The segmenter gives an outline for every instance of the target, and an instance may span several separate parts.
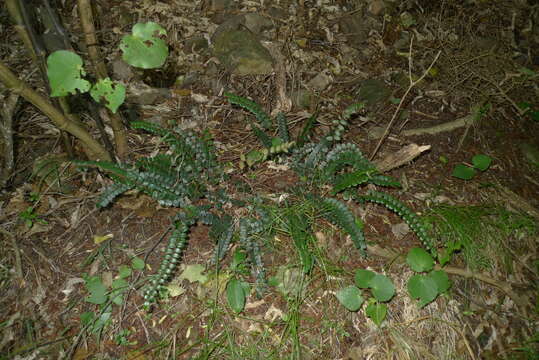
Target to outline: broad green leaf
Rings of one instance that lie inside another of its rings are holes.
[[[363,296],[362,298],[360,289],[355,286],[351,285],[336,292],[336,296],[340,303],[350,311],[354,312],[359,310],[364,301]]]
[[[242,285],[241,281],[233,277],[228,283],[226,289],[226,294],[229,305],[234,312],[239,313],[244,309],[245,305],[246,295],[244,287]]]
[[[81,78],[85,73],[83,67],[83,62],[80,56],[70,51],[60,50],[52,53],[47,59],[47,75],[51,88],[51,96],[53,97],[66,96],[70,94],[76,94],[78,89],[82,93],[87,92],[91,86],[89,82]]]
[[[88,326],[95,318],[95,313],[93,312],[85,312],[80,315],[80,317],[81,325],[86,326]]]
[[[138,270],[143,270],[145,266],[145,264],[143,260],[138,257],[134,257],[131,261],[131,265],[133,269]]]
[[[380,302],[385,302],[390,300],[394,296],[395,292],[395,288],[391,281],[386,275],[377,274],[370,280],[370,288],[371,286],[373,296]]]
[[[115,83],[108,78],[106,78],[98,81],[91,89],[90,94],[96,102],[101,103],[103,98],[106,102],[104,105],[114,113],[115,113],[120,105],[124,102],[125,98],[125,87],[121,84]]]
[[[385,318],[387,314],[387,305],[385,304],[375,303],[371,303],[366,307],[365,312],[368,317],[378,326],[380,326],[382,322]]]
[[[132,35],[127,35],[123,37],[120,44],[120,48],[123,52],[123,60],[132,66],[146,69],[157,68],[163,65],[168,55],[168,47],[165,41],[157,36],[166,35],[165,29],[153,22],[138,23],[133,26]]]
[[[438,292],[440,293],[444,293],[445,292],[450,288],[451,284],[446,272],[442,270],[436,270],[429,273],[428,276],[433,279],[436,283],[438,288]]]
[[[539,122],[539,111],[532,111],[528,113],[532,120],[536,122]]]
[[[484,171],[488,169],[492,161],[492,160],[489,156],[481,154],[477,154],[479,155],[475,155],[472,159],[472,162],[475,168],[481,171]]]
[[[102,304],[106,302],[107,298],[107,288],[103,284],[99,276],[93,276],[85,280],[87,281],[85,285],[87,289],[90,294],[85,300],[90,303],[95,304]]]
[[[525,67],[521,67],[518,71],[525,75],[530,76],[534,76],[537,74],[532,70],[530,69]]]
[[[407,286],[408,291],[410,295],[413,299],[419,299],[419,306],[422,307],[434,300],[438,294],[438,286],[434,280],[430,277],[423,275],[413,275],[409,280]]]
[[[118,278],[120,279],[115,279],[112,283],[112,289],[110,296],[112,300],[113,303],[117,305],[122,305],[123,302],[123,298],[122,294],[127,288],[128,284],[126,280],[122,278]]]
[[[123,279],[127,278],[128,277],[132,274],[132,270],[129,266],[125,265],[121,265],[119,268],[119,277]]]
[[[429,271],[433,268],[434,264],[434,260],[428,252],[421,248],[413,248],[408,253],[406,261],[414,271],[418,272],[422,272]]]
[[[206,282],[207,280],[207,276],[202,274],[202,273],[205,269],[204,265],[198,264],[190,264],[192,265],[187,265],[183,271],[179,276],[180,280],[182,279],[186,279],[192,283],[193,282],[199,282],[202,284]]]
[[[355,281],[356,285],[360,288],[369,288],[370,286],[370,282],[375,276],[377,274],[369,270],[363,269],[357,269],[355,273]]]
[[[176,297],[181,295],[186,292],[185,288],[184,288],[177,284],[170,284],[166,286],[166,288],[170,297]]]
[[[246,164],[250,167],[259,162],[263,161],[265,157],[264,153],[260,151],[256,150],[253,150],[246,154],[245,158]]]
[[[457,164],[454,169],[452,173],[452,176],[463,180],[468,180],[472,179],[475,175],[476,173],[474,169],[465,165],[461,164]]]

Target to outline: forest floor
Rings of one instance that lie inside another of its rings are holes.
[[[409,249],[422,246],[414,233],[405,227],[401,218],[383,207],[346,202],[363,222],[369,255],[363,258],[345,233],[322,219],[316,219],[310,248],[315,263],[308,273],[301,272],[302,261],[289,235],[278,226],[262,244],[261,252],[269,284],[262,296],[248,292],[244,310],[238,314],[230,308],[225,285],[234,275],[251,284],[256,280],[242,269],[240,246],[234,242],[219,273],[210,265],[215,246],[208,226],[198,224],[190,229],[188,245],[167,294],[148,313],[142,308],[145,279],[158,270],[176,208],[162,207],[148,196],[129,191],[103,210],[95,208],[99,192],[112,182],[104,173],[77,170],[66,158],[57,128],[36,108],[21,99],[13,115],[15,166],[0,201],[0,359],[539,359],[539,6],[525,0],[498,2],[473,0],[427,1],[186,1],[94,2],[100,49],[112,77],[147,87],[144,93],[127,98],[125,115],[173,129],[177,127],[210,134],[228,179],[220,184],[233,199],[247,192],[278,208],[306,184],[292,169],[285,155],[240,169],[241,156],[262,147],[251,130],[251,114],[226,101],[225,92],[249,98],[273,115],[280,111],[286,114],[291,135],[297,136],[315,114],[311,140],[322,138],[350,104],[363,101],[367,106],[350,120],[342,141],[354,143],[376,163],[412,143],[429,148],[410,161],[386,173],[401,182],[402,188],[387,191],[416,211],[428,223],[439,250],[453,241],[463,244],[445,267],[453,286],[423,308],[408,295],[407,281],[414,273],[404,260]],[[163,68],[125,74],[117,44],[136,22],[154,21],[166,29],[170,55]],[[388,315],[379,326],[363,310],[351,312],[335,297],[339,290],[353,284],[356,269],[368,269],[391,278],[397,293],[387,304]],[[233,28],[255,34],[271,55],[270,70],[261,74],[239,73],[214,52],[218,35]],[[45,95],[45,85],[2,7],[0,11],[0,59],[31,86]],[[127,132],[129,151],[122,160],[129,161],[164,149],[158,138],[132,129]],[[77,51],[86,53],[75,1],[64,1],[60,13]],[[128,282],[120,301],[95,304],[90,279],[109,289],[118,278]],[[458,164],[473,167],[472,157],[482,154],[493,160],[488,168],[467,181],[451,175]],[[86,127],[99,139],[97,128],[89,116],[82,116]],[[241,206],[224,209],[238,218],[248,213]],[[0,101],[8,99],[9,91],[0,84]],[[82,155],[81,145],[75,141],[75,151]]]

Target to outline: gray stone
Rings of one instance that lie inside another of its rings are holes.
[[[386,86],[384,82],[376,79],[367,79],[360,84],[359,95],[360,100],[365,102],[368,105],[372,105],[383,102],[387,100],[391,94],[391,90]]]
[[[324,89],[331,83],[333,79],[328,75],[324,72],[320,72],[313,78],[307,83],[307,87],[313,90],[317,90],[320,91]]]
[[[213,40],[214,46],[214,51],[215,55],[228,70],[235,74],[240,75],[267,74],[273,72],[273,59],[268,51],[258,40],[252,32],[244,30],[232,30],[230,31],[223,31],[216,35]]]
[[[531,165],[537,169],[539,169],[539,149],[535,146],[531,144],[527,143],[522,143],[519,147],[524,157]]]
[[[382,0],[375,0],[371,2],[368,7],[369,12],[373,15],[378,16],[383,14],[386,7],[385,2]]]

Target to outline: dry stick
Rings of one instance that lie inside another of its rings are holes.
[[[23,278],[22,265],[20,250],[17,244],[17,241],[15,236],[10,232],[2,228],[0,228],[0,233],[4,234],[5,236],[6,237],[10,239],[15,255],[15,268],[17,276],[22,279]]]
[[[424,79],[434,65],[441,54],[441,50],[437,53],[434,59],[429,66],[418,80],[414,81],[413,82],[411,73],[412,63],[412,53],[413,35],[410,42],[409,58],[408,56],[409,64],[409,75],[410,85],[401,99],[398,106],[393,115],[383,134],[374,150],[369,159],[373,160],[383,142],[388,134],[391,127],[397,116],[398,115],[403,104],[410,91],[420,82]]]
[[[88,0],[78,0],[77,2],[81,23],[85,36],[85,40],[88,50],[88,54],[94,65],[97,78],[101,80],[107,78],[108,76],[105,64],[103,62],[97,46],[97,39],[95,35],[95,29],[91,6],[91,2]],[[119,115],[109,112],[111,120],[110,124],[113,131],[118,157],[123,158],[126,154],[128,149],[126,133]]]
[[[0,107],[0,116],[4,121],[0,121],[0,133],[3,142],[4,162],[2,172],[0,175],[0,189],[6,186],[12,174],[14,167],[14,158],[13,135],[13,117],[17,103],[19,98],[18,94],[13,93],[5,100],[4,105]]]
[[[90,159],[99,159],[111,161],[111,159],[104,147],[91,136],[87,130],[80,125],[71,121],[67,118],[57,109],[53,106],[43,97],[38,93],[29,87],[14,74],[0,61],[0,81],[15,93],[20,95],[39,109],[61,130],[68,132],[82,141],[85,145],[84,149],[89,152]]]

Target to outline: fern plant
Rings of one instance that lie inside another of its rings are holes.
[[[117,164],[109,162],[77,161],[78,165],[85,167],[96,167],[108,173],[115,182],[102,192],[97,203],[97,207],[106,207],[124,192],[134,189],[153,197],[160,205],[179,208],[179,212],[172,220],[172,231],[158,272],[150,277],[149,283],[144,292],[144,307],[149,310],[160,297],[167,283],[173,276],[187,246],[190,228],[199,222],[210,226],[210,237],[216,242],[212,264],[219,268],[232,242],[237,241],[248,256],[257,294],[262,295],[266,284],[266,272],[263,260],[266,239],[270,238],[276,218],[284,216],[287,220],[285,226],[301,256],[304,271],[309,272],[314,263],[314,257],[309,252],[309,239],[314,239],[310,230],[311,226],[303,222],[308,216],[296,207],[286,207],[281,214],[269,212],[260,197],[243,193],[241,201],[232,198],[219,184],[224,178],[224,173],[217,161],[210,137],[204,134],[200,137],[191,132],[178,133],[146,122],[133,122],[132,127],[159,136],[169,151],[150,157],[143,157],[130,164]],[[347,204],[336,197],[341,193],[351,201],[361,202],[368,201],[381,204],[394,211],[406,221],[428,249],[434,249],[420,218],[401,202],[385,193],[369,192],[363,196],[355,191],[364,184],[388,187],[400,187],[398,181],[379,173],[374,165],[366,159],[356,145],[349,143],[340,143],[351,117],[363,108],[363,104],[355,104],[347,108],[341,117],[333,122],[333,129],[317,143],[304,143],[314,122],[308,123],[297,140],[291,139],[285,114],[279,114],[274,121],[257,103],[236,95],[226,94],[230,102],[252,113],[258,122],[252,123],[251,129],[263,146],[263,150],[254,150],[241,158],[250,167],[269,158],[292,151],[292,155],[287,158],[292,168],[312,186],[303,187],[305,195],[299,200],[306,199],[321,217],[345,231],[350,237],[362,256],[366,255],[366,244],[362,221],[356,217]],[[225,204],[234,204],[248,210],[248,214],[241,217],[225,214]],[[331,197],[327,197],[327,184],[331,187]],[[274,123],[278,129],[270,129]]]

